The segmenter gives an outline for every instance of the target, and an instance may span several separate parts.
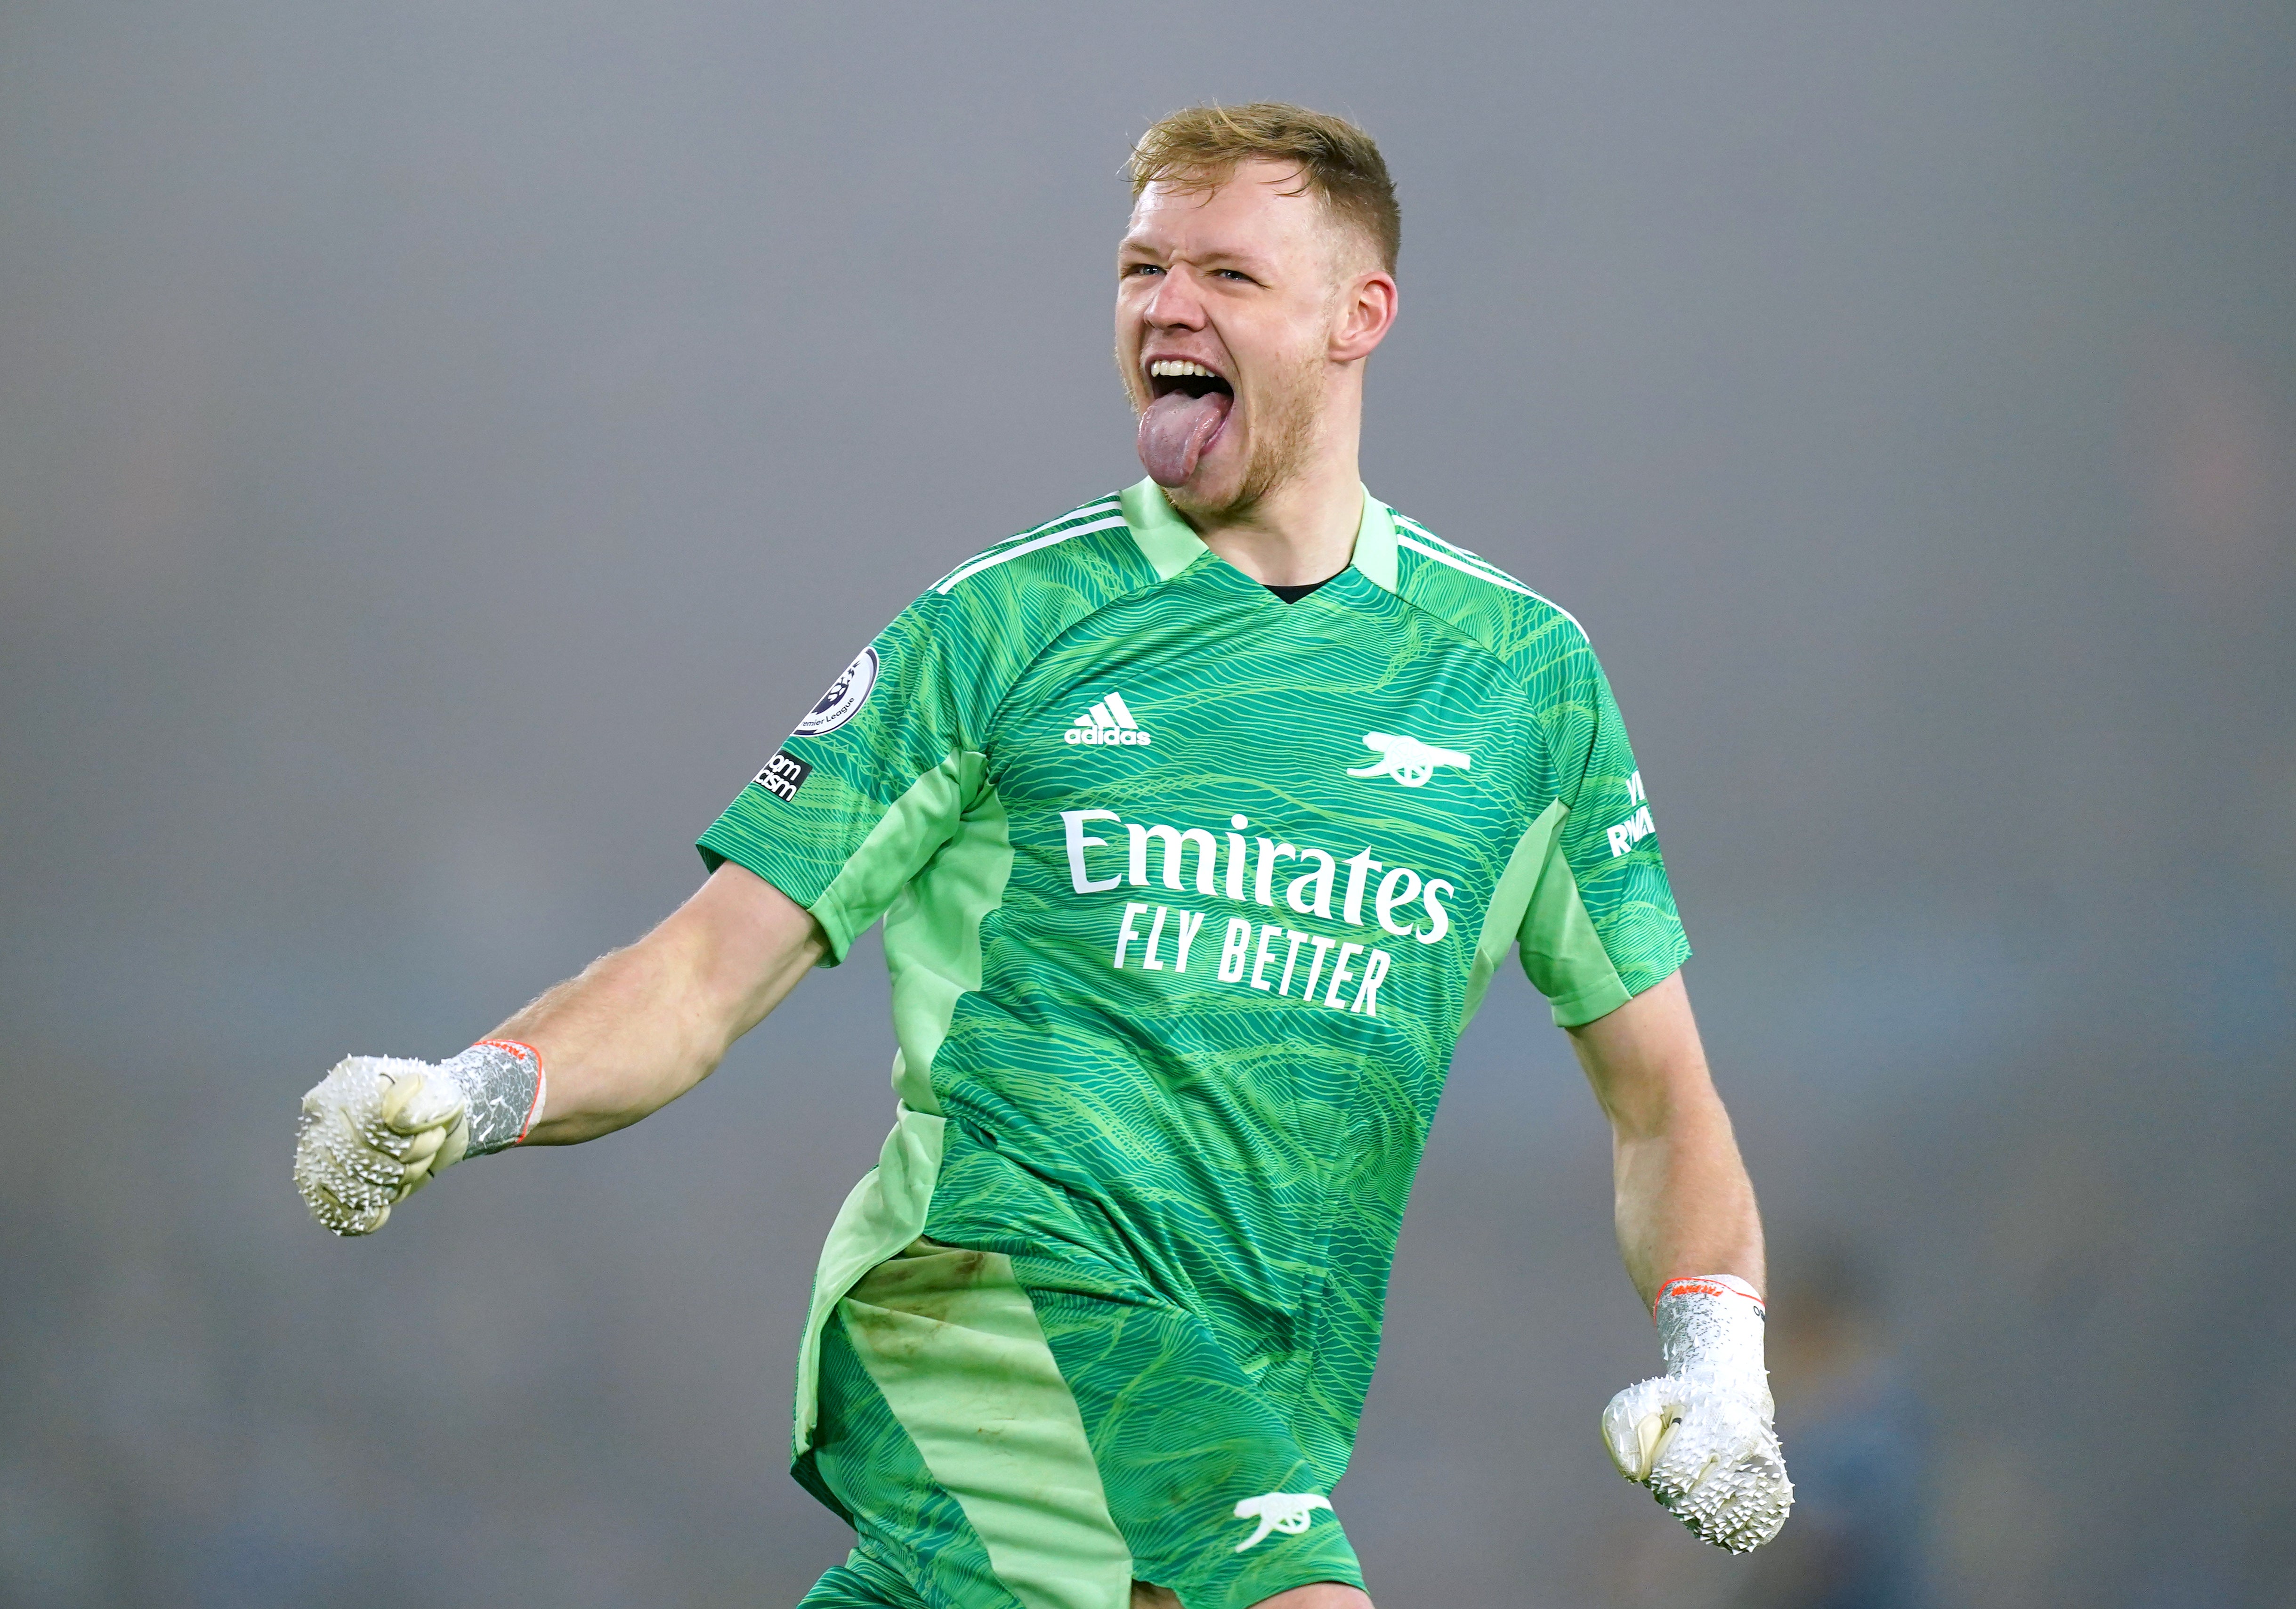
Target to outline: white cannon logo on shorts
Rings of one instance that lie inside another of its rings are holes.
[[[1238,1501],[1234,1511],[1238,1519],[1257,1519],[1257,1528],[1246,1540],[1238,1544],[1234,1551],[1243,1552],[1266,1539],[1274,1531],[1294,1536],[1308,1530],[1315,1511],[1332,1508],[1329,1499],[1320,1495],[1275,1492]]]
[[[1382,759],[1365,768],[1346,770],[1349,777],[1367,778],[1390,774],[1403,787],[1423,787],[1439,767],[1452,767],[1465,772],[1472,767],[1472,753],[1429,745],[1409,735],[1366,733],[1362,740],[1365,746],[1382,754]]]

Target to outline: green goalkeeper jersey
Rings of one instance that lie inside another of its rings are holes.
[[[710,866],[731,859],[772,882],[816,917],[835,960],[881,916],[891,981],[898,1119],[879,1163],[846,1202],[823,1255],[799,1378],[795,1440],[802,1475],[814,1421],[816,1348],[822,1322],[861,1275],[917,1240],[1059,1260],[1122,1300],[1169,1304],[1201,1317],[1284,1417],[1328,1482],[1343,1470],[1376,1353],[1385,1287],[1408,1190],[1457,1038],[1511,948],[1565,1027],[1595,1020],[1669,975],[1688,955],[1620,712],[1578,623],[1513,578],[1367,497],[1350,569],[1291,604],[1210,552],[1147,480],[969,558],[931,587],[862,653],[700,842]]]

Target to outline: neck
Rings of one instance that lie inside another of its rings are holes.
[[[1246,508],[1206,514],[1180,511],[1210,549],[1263,585],[1292,586],[1321,581],[1339,572],[1350,563],[1362,514],[1364,496],[1359,470],[1360,394],[1332,398],[1312,449],[1301,469]]]

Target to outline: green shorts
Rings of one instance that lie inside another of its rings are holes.
[[[819,1423],[808,1483],[856,1526],[857,1547],[803,1599],[803,1609],[1128,1609],[1134,1580],[1172,1588],[1187,1609],[1243,1609],[1285,1589],[1315,1582],[1363,1583],[1352,1548],[1287,1426],[1202,1321],[1168,1304],[1084,1290],[1051,1260],[919,1244],[866,1275],[841,1303],[822,1338]]]

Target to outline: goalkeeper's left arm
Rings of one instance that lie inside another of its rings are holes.
[[[688,902],[636,944],[603,957],[578,977],[553,989],[469,1049],[440,1063],[378,1057],[348,1057],[304,1096],[294,1179],[317,1221],[339,1235],[364,1235],[382,1227],[393,1207],[455,1162],[519,1144],[577,1144],[635,1122],[689,1089],[711,1072],[734,1042],[765,1017],[825,951],[825,940],[808,913],[755,874],[730,863],[720,866]]]
[[[1679,973],[1604,1017],[1572,1030],[1574,1047],[1613,1129],[1616,1227],[1627,1267],[1658,1323],[1663,1373],[1619,1392],[1603,1416],[1603,1436],[1615,1465],[1702,1539],[1731,1551],[1744,1552],[1773,1539],[1784,1523],[1792,1496],[1775,1430],[1763,1353],[1763,1239],[1757,1206],[1726,1114],[1711,1082]]]

